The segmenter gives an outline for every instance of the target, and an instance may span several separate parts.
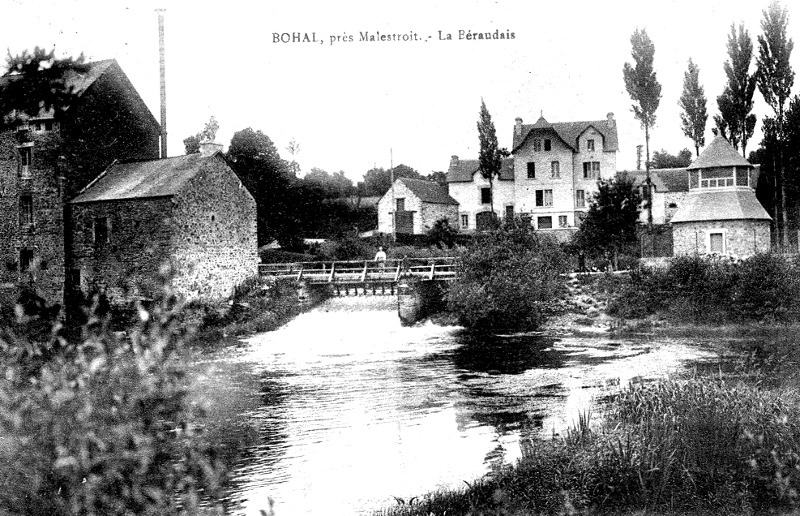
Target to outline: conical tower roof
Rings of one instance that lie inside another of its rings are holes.
[[[703,151],[700,155],[686,170],[692,170],[708,168],[727,167],[737,166],[742,167],[754,167],[736,151],[724,137],[718,135],[713,140]]]

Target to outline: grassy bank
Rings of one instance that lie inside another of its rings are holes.
[[[184,308],[184,324],[192,334],[190,343],[194,345],[212,345],[226,338],[274,330],[284,324],[312,306],[314,302],[300,303],[296,287],[293,283],[276,281],[268,278],[254,277],[237,286],[229,301],[212,304],[200,302],[189,303]]]

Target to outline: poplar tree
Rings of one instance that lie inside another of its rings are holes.
[[[778,172],[775,176],[776,183],[775,187],[779,194],[782,227],[777,228],[782,235],[781,241],[784,248],[788,248],[788,212],[787,208],[785,166],[783,157],[784,137],[784,106],[790,95],[794,79],[794,73],[790,64],[790,56],[793,49],[793,40],[787,37],[788,13],[777,1],[772,1],[767,10],[762,11],[763,17],[761,24],[763,34],[758,36],[759,52],[757,59],[757,82],[759,90],[776,115],[776,128],[778,159],[777,158]]]
[[[699,155],[699,148],[705,145],[705,139],[704,134],[708,117],[707,108],[707,100],[705,96],[703,87],[699,84],[699,69],[690,58],[688,62],[688,68],[684,75],[683,92],[678,103],[682,109],[681,118],[683,133],[694,142],[697,157]]]
[[[757,117],[751,113],[753,106],[753,97],[756,86],[756,74],[749,71],[753,53],[753,45],[748,31],[744,30],[744,25],[740,23],[738,32],[732,23],[731,32],[728,37],[727,47],[729,59],[725,61],[724,68],[728,81],[722,95],[717,98],[718,108],[720,112],[714,119],[721,134],[738,150],[740,142],[742,147],[742,154],[746,159],[746,149],[747,141],[752,137]]]
[[[481,177],[489,181],[490,191],[490,206],[493,218],[495,215],[493,204],[494,199],[493,190],[493,181],[495,177],[499,177],[502,165],[503,158],[507,155],[507,151],[499,148],[495,127],[487,108],[482,98],[479,119],[477,123],[480,147],[479,156],[479,170]]]
[[[648,213],[648,228],[652,229],[653,220],[652,212],[649,141],[651,128],[655,125],[656,117],[655,113],[658,107],[661,96],[661,86],[657,79],[653,66],[655,49],[653,43],[647,34],[645,29],[636,29],[630,39],[632,46],[632,56],[636,66],[626,62],[623,69],[623,74],[626,88],[633,102],[632,108],[635,118],[640,121],[641,125],[645,132],[646,154],[645,166],[646,172],[646,201]]]

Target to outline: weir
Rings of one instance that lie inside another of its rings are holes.
[[[382,261],[356,261],[300,262],[269,264],[259,265],[259,271],[262,276],[296,282],[300,301],[311,301],[327,296],[376,295],[397,297],[398,316],[404,324],[412,324],[442,308],[447,283],[457,278],[458,261],[455,257],[421,258],[408,258]]]

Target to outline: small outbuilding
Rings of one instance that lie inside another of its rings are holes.
[[[172,267],[172,288],[185,300],[200,299],[209,300],[227,297],[237,284],[257,273],[256,203],[253,197],[216,147],[205,143],[200,153],[155,160],[114,163],[69,203],[71,214],[67,279],[67,289],[87,291],[101,289],[108,293],[112,302],[119,303],[152,295],[153,281],[166,264]]]
[[[395,232],[401,234],[425,234],[439,219],[446,219],[452,228],[457,228],[459,203],[449,195],[447,187],[431,181],[418,179],[404,178],[398,178],[390,189],[380,200],[378,204],[378,230],[382,233],[389,234],[393,232],[393,217]]]
[[[771,218],[755,196],[756,180],[755,167],[735,151],[731,145],[721,136],[717,136],[687,169],[689,181],[689,191],[683,203],[678,208],[671,220],[673,228],[673,255],[708,254],[744,257],[771,250],[770,224]]]

